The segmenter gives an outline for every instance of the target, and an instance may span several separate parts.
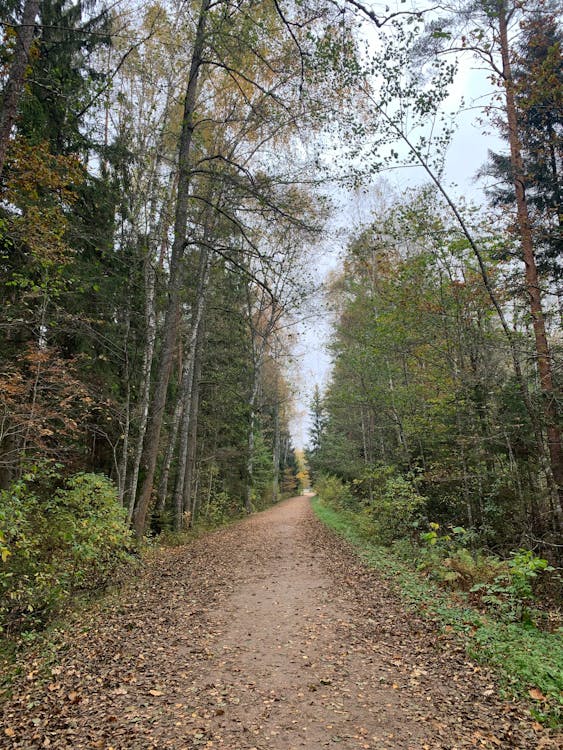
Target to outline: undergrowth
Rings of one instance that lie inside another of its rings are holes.
[[[31,606],[24,626],[10,633],[2,629],[2,582],[12,578],[12,572],[7,570],[7,561],[17,561],[16,544],[21,549],[23,534],[16,540],[2,531],[3,527],[0,523],[0,560],[4,562],[4,567],[0,569],[0,703],[9,697],[14,680],[19,676],[30,658],[48,674],[50,667],[64,643],[64,629],[76,626],[96,603],[111,605],[115,598],[121,596],[128,583],[133,581],[132,572],[137,573],[150,560],[158,557],[162,548],[185,546],[205,535],[241,521],[248,517],[238,503],[236,512],[227,513],[214,511],[203,514],[190,528],[178,532],[165,528],[156,535],[146,537],[133,558],[130,549],[125,551],[127,564],[120,571],[120,575],[115,574],[115,562],[122,562],[123,541],[129,542],[131,535],[125,528],[119,530],[122,534],[114,538],[115,530],[107,524],[116,522],[104,504],[103,553],[108,545],[118,543],[122,546],[112,552],[111,566],[98,548],[95,556],[97,579],[92,578],[92,585],[81,589],[74,587],[72,594],[57,588],[57,603],[42,620],[31,618],[37,608]],[[105,499],[102,489],[110,497],[115,491],[105,478],[92,475],[78,475],[68,487],[90,490],[92,484],[97,491],[97,505]],[[98,569],[103,562],[107,576],[102,581]],[[9,505],[3,504],[4,513],[0,508],[0,522],[5,518]],[[30,585],[29,600],[34,601],[37,592]],[[80,551],[75,534],[71,539],[74,549]],[[32,576],[22,576],[20,569],[19,582],[28,581]],[[51,539],[43,532],[42,541],[45,545]],[[42,517],[35,512],[34,524]],[[29,566],[30,555],[26,553],[25,560]],[[59,545],[59,555],[65,550]],[[235,501],[228,500],[234,508]],[[20,508],[27,507],[20,503]],[[40,528],[47,528],[45,523]]]
[[[81,473],[65,479],[59,473],[57,466],[46,468],[39,465],[6,490],[0,491],[0,634],[16,636],[41,629],[58,616],[77,595],[102,589],[127,573],[136,561],[134,540],[126,524],[125,512],[118,503],[116,487],[103,475]]]
[[[560,725],[563,718],[563,648],[562,629],[552,633],[542,631],[529,621],[509,622],[482,612],[471,605],[468,594],[458,591],[453,596],[416,569],[416,565],[397,550],[380,544],[369,538],[370,530],[361,514],[345,510],[335,510],[316,497],[312,502],[315,513],[327,526],[351,543],[360,557],[371,567],[380,570],[398,591],[408,606],[414,608],[425,617],[439,622],[445,630],[456,633],[463,641],[469,656],[478,662],[493,666],[499,673],[501,689],[511,695],[532,699],[531,712],[535,719],[552,727]]]

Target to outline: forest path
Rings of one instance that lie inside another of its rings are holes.
[[[66,637],[66,643],[50,666],[50,680],[40,679],[39,661],[29,671],[4,709],[0,748],[90,748],[150,750],[154,748],[224,748],[228,750],[281,750],[329,748],[387,750],[432,750],[464,748],[518,748],[530,750],[557,746],[557,740],[525,717],[522,709],[497,699],[491,673],[470,663],[454,638],[446,637],[414,614],[405,611],[383,581],[361,564],[345,544],[331,533],[313,516],[307,497],[294,498],[180,549],[164,550],[136,582],[93,609]]]

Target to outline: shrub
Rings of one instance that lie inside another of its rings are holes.
[[[394,467],[377,466],[366,468],[361,477],[353,481],[351,487],[335,476],[322,476],[317,480],[315,488],[323,502],[337,510],[354,511],[361,522],[364,536],[369,537],[376,537],[379,542],[387,545],[401,538],[412,535],[414,527],[424,514],[426,503],[426,499],[417,492],[414,479],[396,474]]]
[[[215,491],[208,499],[203,516],[205,523],[211,526],[221,525],[230,517],[235,516],[241,513],[240,503],[230,497],[229,492],[224,491]]]
[[[418,493],[413,481],[402,476],[390,476],[386,480],[381,491],[377,492],[371,505],[371,511],[379,540],[385,544],[390,544],[394,541],[412,534],[414,527],[424,514],[426,503],[426,499]]]
[[[348,486],[341,480],[335,476],[327,475],[322,475],[317,480],[315,484],[315,489],[322,501],[328,505],[336,509],[345,510],[351,509],[354,505],[354,499]]]
[[[110,582],[119,569],[132,561],[133,539],[126,525],[125,511],[119,506],[114,484],[105,476],[93,474],[77,474],[46,498],[41,491],[42,476],[30,474],[0,494],[0,535],[3,551],[0,566],[0,629],[10,631],[34,628],[44,624],[75,591],[92,590]],[[51,473],[53,482],[57,475]]]
[[[421,544],[419,569],[424,571],[440,583],[448,584],[451,588],[469,591],[477,584],[493,582],[498,576],[507,574],[507,566],[505,562],[496,557],[477,550],[470,550],[466,545],[472,541],[472,534],[461,527],[452,527],[448,533],[439,533],[439,524],[431,523],[429,531],[420,535]]]
[[[429,531],[421,535],[422,548],[420,553],[421,561],[418,567],[440,583],[459,589],[470,592],[475,602],[491,610],[507,622],[524,621],[531,622],[536,614],[532,608],[535,599],[533,587],[539,573],[555,571],[546,560],[535,555],[532,551],[521,549],[511,553],[508,560],[476,550],[472,551],[465,546],[470,540],[470,533],[460,527],[451,528],[450,533],[439,533],[440,525],[432,522]]]
[[[506,564],[506,572],[494,578],[492,582],[479,583],[472,587],[471,592],[479,594],[483,602],[497,611],[500,616],[508,622],[517,621],[533,622],[536,613],[533,608],[535,598],[533,585],[540,572],[553,572],[554,568],[549,565],[548,561],[535,555],[531,550],[520,549],[511,553],[510,558]]]

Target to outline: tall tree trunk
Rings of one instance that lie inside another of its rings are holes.
[[[184,508],[184,486],[190,429],[190,419],[192,408],[192,397],[195,367],[195,360],[198,341],[200,333],[206,300],[210,266],[210,255],[206,248],[202,247],[200,258],[200,264],[198,286],[196,293],[195,309],[192,324],[187,355],[188,369],[187,387],[183,396],[183,410],[179,441],[178,466],[174,496],[175,520],[176,530],[181,530]]]
[[[26,70],[29,60],[29,55],[35,31],[35,20],[39,10],[40,0],[25,0],[21,25],[16,30],[16,42],[13,60],[10,68],[2,102],[2,109],[0,113],[0,179],[2,175],[10,139],[11,132],[17,118],[18,108],[24,85]]]
[[[164,334],[160,359],[151,406],[143,453],[144,480],[134,513],[133,524],[137,537],[141,537],[145,530],[146,520],[151,499],[162,424],[166,403],[167,392],[179,324],[179,311],[180,293],[183,279],[182,264],[186,243],[186,236],[190,190],[190,159],[194,128],[194,116],[199,78],[202,65],[207,18],[211,0],[202,0],[197,27],[184,103],[183,119],[178,154],[178,167],[179,175],[174,226],[174,238],[171,255],[167,306],[164,325]]]
[[[157,255],[162,255],[162,247],[168,234],[171,222],[171,218],[167,200],[161,206],[158,221],[156,220],[157,208],[157,200],[156,196],[158,177],[158,168],[161,158],[159,152],[150,185],[153,196],[149,213],[149,230],[144,269],[145,315],[146,336],[142,367],[139,406],[140,410],[137,439],[132,469],[132,478],[129,490],[129,503],[128,522],[131,523],[137,491],[145,437],[149,412],[152,370],[157,330],[156,311],[156,270],[152,263],[157,261]],[[174,171],[170,173],[167,195],[171,198],[176,192],[178,174]],[[167,131],[164,125],[160,137],[159,151],[164,148],[164,142]],[[164,501],[159,505],[160,511],[164,509],[168,475],[167,470],[164,482]],[[175,431],[171,445],[175,444]],[[159,501],[162,496],[159,486]],[[178,415],[173,425],[177,425]],[[169,471],[170,459],[167,464]]]
[[[149,202],[148,212],[142,214],[146,216],[143,234],[147,236],[144,263],[144,302],[145,336],[139,391],[137,432],[131,469],[131,480],[128,492],[128,524],[132,521],[137,491],[150,403],[151,378],[156,337],[156,306],[155,301],[156,271],[153,264],[159,252],[159,246],[167,236],[172,222],[170,206],[177,187],[178,171],[173,169],[169,173],[167,193],[168,199],[162,200],[159,211],[159,171],[163,160],[168,129],[168,120],[171,96],[171,85],[169,81],[166,91],[166,99],[162,118],[163,122],[155,150],[156,155],[150,166],[148,184],[145,194]],[[140,224],[143,201],[135,201],[135,210],[131,211],[131,222],[137,230]],[[137,240],[139,246],[140,241],[136,230]],[[139,197],[144,193],[138,189]]]
[[[279,405],[277,393],[276,394],[276,402],[274,406],[273,435],[273,474],[272,497],[273,503],[278,502],[279,498],[279,481],[280,465],[281,443],[280,426]]]
[[[202,351],[204,340],[204,324],[202,323],[199,330],[197,345],[194,357],[194,366],[192,386],[192,391],[190,403],[190,413],[188,443],[188,447],[184,483],[184,498],[183,502],[184,512],[189,514],[189,522],[191,526],[195,510],[194,503],[194,483],[197,451],[198,422],[199,404],[199,384],[201,372],[202,355]]]
[[[160,476],[157,495],[158,499],[158,508],[160,512],[165,510],[168,497],[168,487],[172,462],[176,449],[181,418],[182,417],[183,395],[188,387],[188,383],[190,375],[189,366],[190,362],[186,359],[183,364],[182,375],[180,382],[180,393],[177,399],[169,429],[169,436]]]
[[[255,406],[258,390],[258,382],[256,377],[249,404],[250,409],[249,429],[247,447],[247,463],[246,467],[247,475],[247,481],[245,497],[245,506],[246,512],[250,514],[253,510],[252,503],[253,475],[255,437],[254,432],[256,419]]]
[[[551,357],[546,332],[537,267],[534,250],[531,225],[525,191],[525,173],[519,136],[518,118],[515,100],[514,81],[511,68],[505,0],[499,1],[499,34],[505,92],[505,102],[507,117],[509,142],[517,209],[517,220],[525,271],[525,279],[533,328],[541,392],[543,397],[543,407],[546,429],[549,455],[548,480],[551,491],[556,523],[559,529],[563,529],[563,512],[562,505],[563,483],[563,458],[561,442],[561,433],[558,419],[557,396],[553,380]]]
[[[118,494],[119,503],[123,506],[125,501],[125,492],[127,477],[131,413],[131,377],[129,355],[129,340],[131,325],[131,294],[129,291],[128,298],[126,316],[126,331],[124,339],[125,381],[126,394],[124,408],[123,438],[121,455],[117,464]]]
[[[360,419],[362,438],[362,443],[364,464],[366,465],[369,463],[368,452],[367,431],[366,427],[366,423],[364,415],[364,410],[361,404],[360,406]]]
[[[144,278],[145,294],[145,314],[146,336],[143,358],[141,378],[140,407],[140,414],[135,452],[133,461],[131,485],[129,491],[128,521],[131,522],[133,514],[143,450],[143,444],[146,431],[149,409],[150,396],[151,374],[156,336],[155,284],[156,280],[156,274],[152,266],[150,253],[145,260]]]
[[[395,394],[395,388],[389,362],[386,358],[386,364],[388,376],[389,387],[389,391],[391,399],[391,411],[397,432],[398,445],[402,448],[405,460],[410,469],[411,464],[409,447],[407,443],[402,420],[396,405]]]

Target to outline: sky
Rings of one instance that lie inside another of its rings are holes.
[[[478,204],[483,202],[483,186],[475,180],[476,171],[486,162],[489,149],[502,151],[503,143],[492,130],[478,123],[480,109],[491,90],[485,71],[477,69],[473,60],[462,61],[450,96],[444,105],[445,111],[458,110],[463,98],[465,105],[456,118],[457,128],[446,156],[445,180],[453,195],[463,196]],[[293,379],[296,387],[296,413],[292,423],[292,434],[295,447],[301,448],[307,445],[309,425],[308,409],[315,384],[322,388],[326,385],[330,375],[330,355],[327,349],[330,336],[330,314],[321,292],[306,308],[303,322],[297,326]],[[334,191],[331,196],[336,205],[329,229],[329,239],[315,252],[312,264],[317,283],[325,282],[331,273],[337,270],[349,236],[345,228],[356,230],[363,224],[368,223],[375,210],[378,180],[377,176],[375,183],[369,186],[366,195],[342,190]],[[390,192],[400,194],[407,188],[427,181],[421,170],[399,169],[385,173],[385,182]]]

